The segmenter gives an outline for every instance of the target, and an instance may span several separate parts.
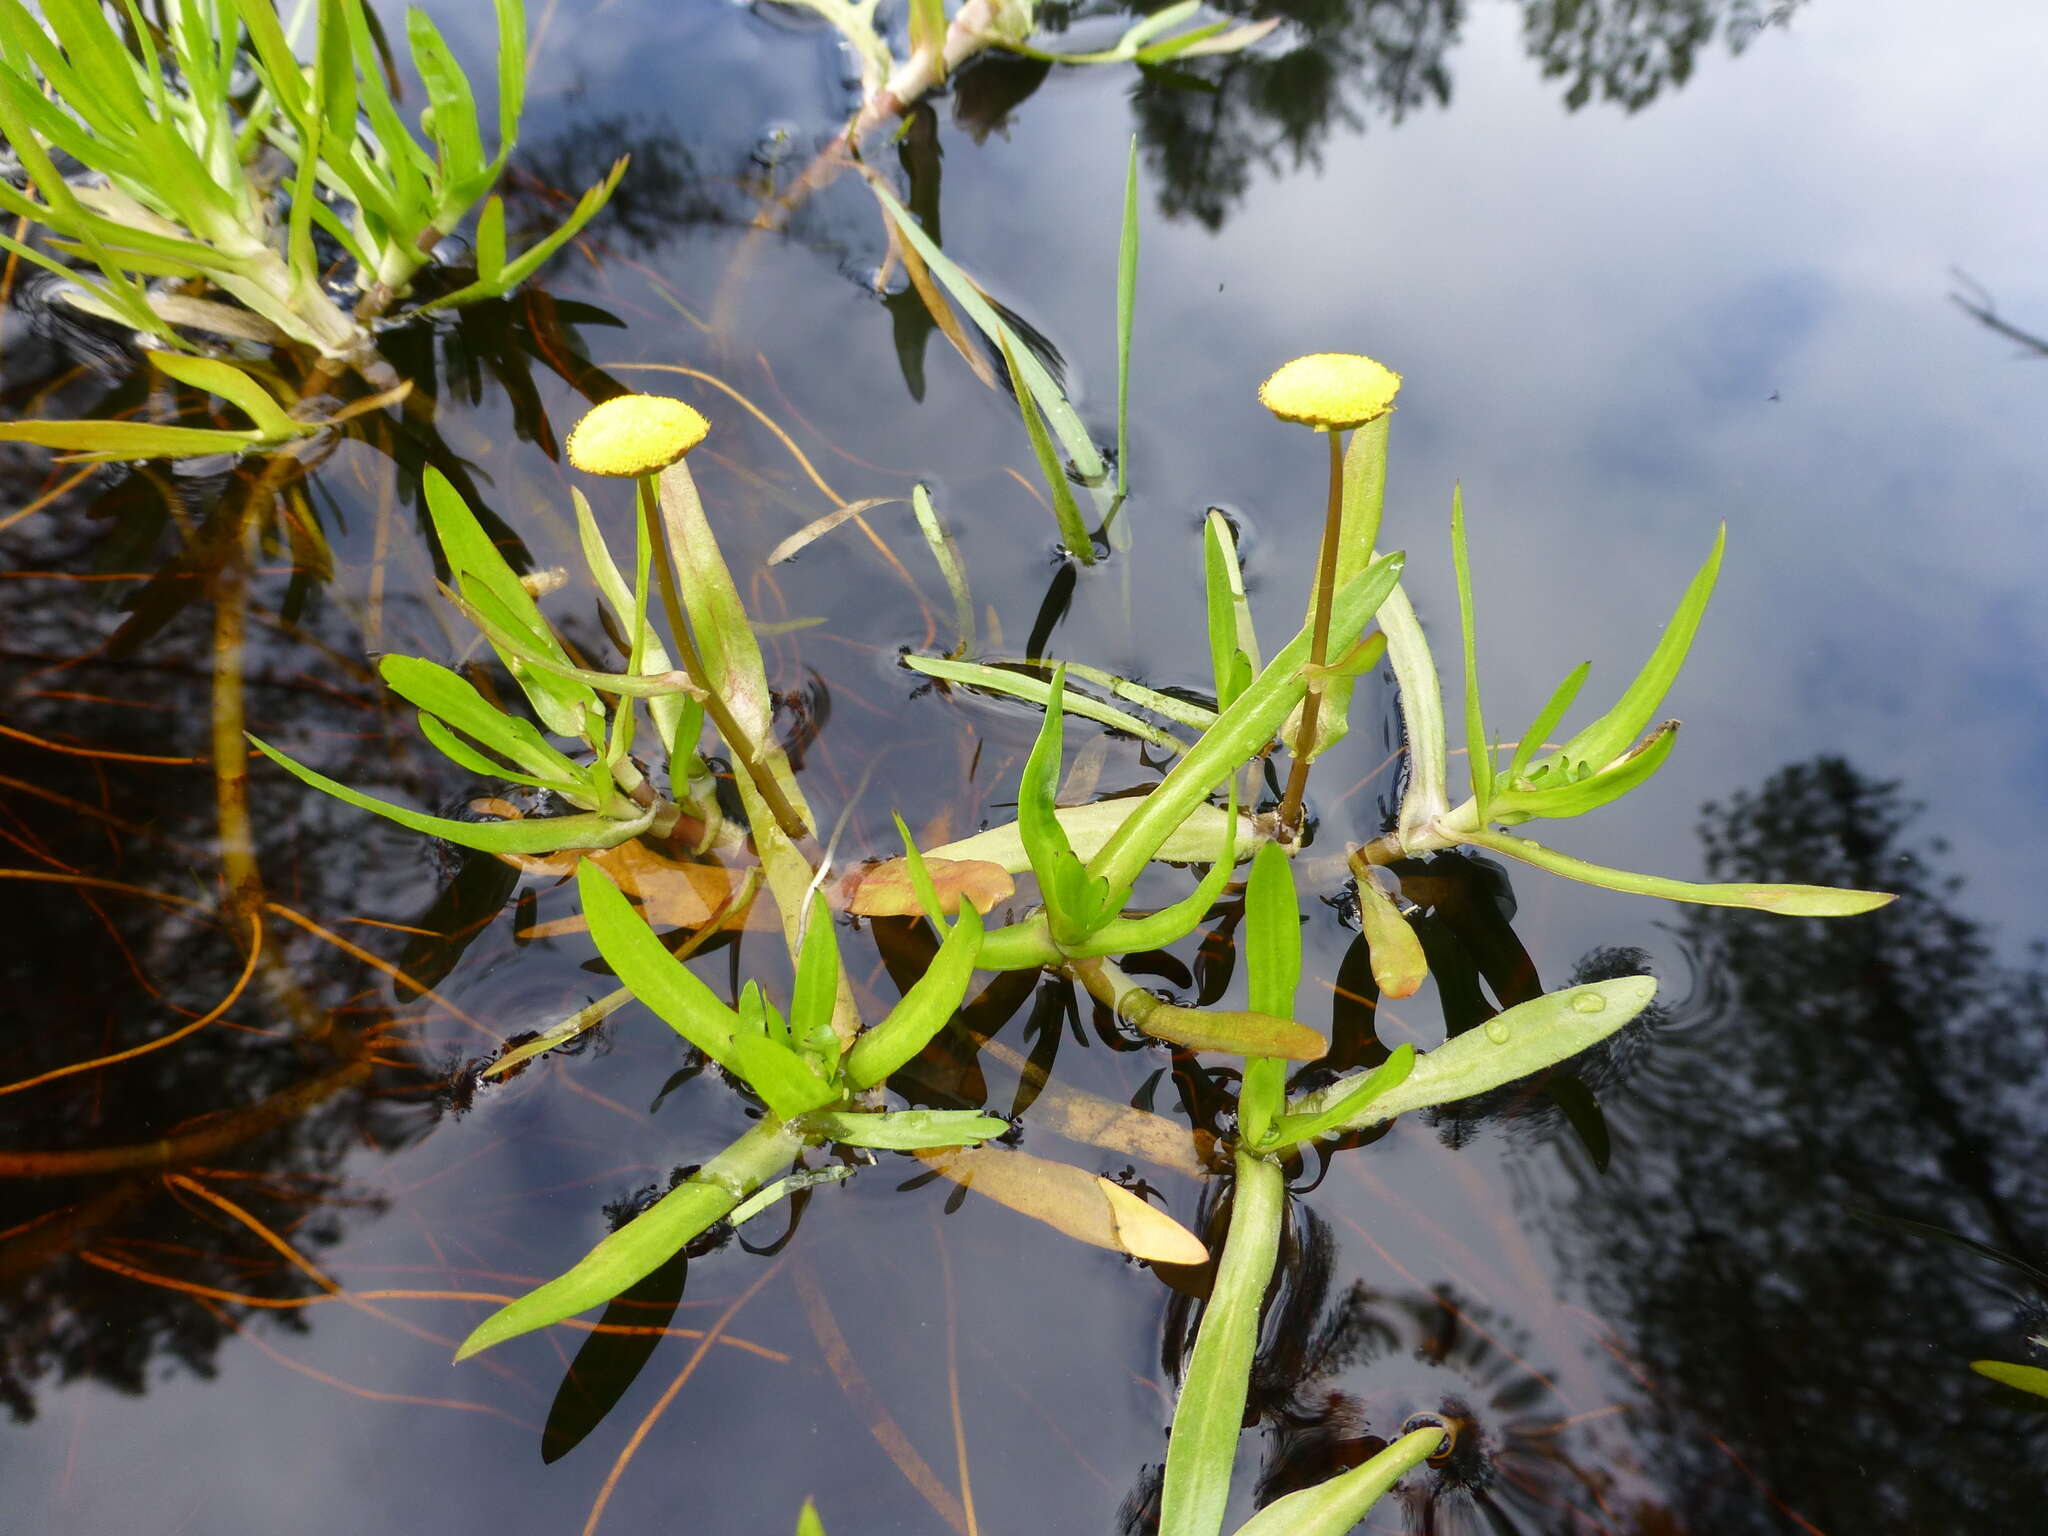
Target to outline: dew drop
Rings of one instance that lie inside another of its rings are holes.
[[[1606,1005],[1604,997],[1596,991],[1587,990],[1576,994],[1571,999],[1571,1006],[1575,1012],[1587,1015],[1603,1012]]]
[[[1484,1029],[1486,1037],[1492,1042],[1498,1045],[1505,1045],[1509,1040],[1512,1032],[1511,1025],[1502,1019],[1496,1018],[1486,1022]]]

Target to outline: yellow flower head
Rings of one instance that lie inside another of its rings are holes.
[[[690,405],[670,397],[628,393],[608,400],[588,411],[570,433],[566,447],[571,465],[590,474],[632,478],[656,472],[676,462],[703,441],[709,430],[708,420]]]
[[[1357,354],[1321,353],[1304,356],[1287,363],[1268,378],[1259,390],[1260,401],[1280,419],[1323,429],[1341,430],[1359,426],[1391,411],[1402,377],[1374,360]]]

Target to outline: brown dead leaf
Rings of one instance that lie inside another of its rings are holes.
[[[908,860],[897,858],[851,870],[839,883],[837,904],[860,916],[918,916],[922,911],[911,881]],[[963,894],[982,915],[1015,892],[1015,881],[1001,865],[981,860],[950,860],[927,857],[924,861],[937,892],[942,912],[956,915]]]
[[[1199,1238],[1175,1220],[1119,1186],[1079,1168],[1010,1149],[983,1147],[968,1149],[930,1149],[914,1154],[943,1176],[1082,1242],[1159,1263],[1196,1266],[1207,1262],[1208,1252]]]

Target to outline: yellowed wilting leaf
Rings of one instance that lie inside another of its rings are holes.
[[[839,883],[839,905],[861,916],[917,916],[922,912],[905,859],[897,858],[850,871]],[[1014,895],[1015,881],[1001,865],[983,860],[947,860],[927,857],[924,862],[932,878],[943,913],[957,914],[962,896],[971,901],[979,913],[986,914],[996,903]]]
[[[607,850],[562,850],[544,855],[502,854],[495,855],[525,874],[543,878],[573,879],[577,862],[587,857],[598,864],[655,928],[702,928],[733,901],[746,873],[717,863],[676,859],[637,839]],[[518,932],[520,938],[543,938],[587,930],[586,921],[579,915],[533,925]],[[728,915],[728,927],[775,927],[775,914],[764,910],[758,915],[750,899],[747,911]],[[501,801],[475,801],[473,807],[499,814],[512,808]]]
[[[1116,1184],[1076,1167],[1009,1149],[984,1147],[968,1149],[928,1149],[915,1155],[945,1177],[1079,1241],[1163,1264],[1195,1265],[1207,1262],[1208,1252],[1199,1238],[1179,1223]]]

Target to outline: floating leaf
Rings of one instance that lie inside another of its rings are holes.
[[[805,1130],[824,1139],[853,1146],[914,1152],[973,1145],[1007,1133],[1012,1127],[1007,1120],[973,1111],[912,1110],[883,1114],[821,1111],[807,1116],[802,1123]]]
[[[1144,797],[1128,797],[1057,809],[1053,812],[1076,855],[1085,861],[1094,858],[1125,821],[1143,806]],[[1207,863],[1225,830],[1225,808],[1204,802],[1195,805],[1155,851],[1156,860],[1173,863]],[[1013,875],[1031,868],[1017,822],[1009,822],[931,850],[926,859],[977,860],[994,863]],[[1240,860],[1249,858],[1262,840],[1248,816],[1240,818],[1235,844]]]
[[[674,858],[643,840],[635,839],[595,853],[567,851],[537,856],[499,855],[532,877],[571,879],[584,859],[594,861],[653,926],[699,930],[719,917],[722,926],[761,928],[778,926],[772,917],[757,912],[746,889],[752,873],[715,863]],[[547,938],[586,930],[587,919],[578,914],[520,929],[518,938]]]
[[[1207,1262],[1207,1249],[1191,1231],[1120,1186],[1078,1168],[1009,1149],[985,1148],[954,1152],[926,1151],[918,1157],[945,1177],[1082,1242],[1159,1263],[1189,1265]]]

